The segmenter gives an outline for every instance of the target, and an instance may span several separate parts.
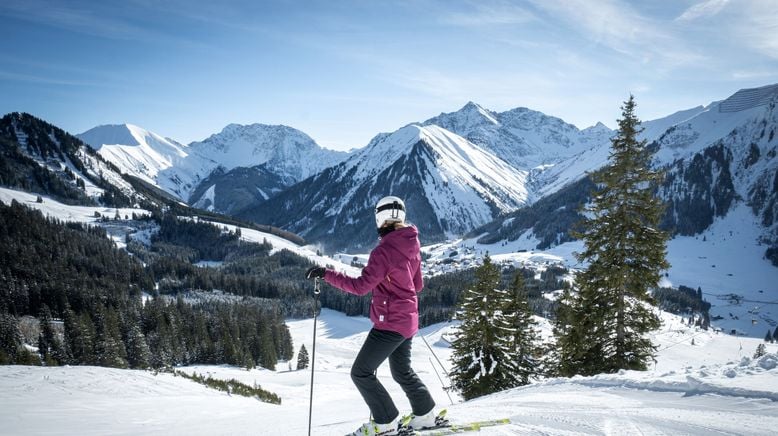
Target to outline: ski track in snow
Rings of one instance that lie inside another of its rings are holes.
[[[452,393],[452,406],[432,368],[438,364],[419,336],[413,342],[413,366],[441,408],[447,408],[453,423],[510,417],[512,424],[482,429],[478,434],[489,435],[769,435],[778,425],[778,345],[768,344],[766,358],[749,359],[759,341],[685,327],[680,318],[663,313],[664,327],[654,335],[659,348],[658,363],[647,371],[548,380],[466,402]],[[258,384],[283,398],[280,406],[215,391],[180,377],[142,371],[89,367],[62,367],[52,368],[0,366],[0,435],[118,434],[187,435],[306,435],[310,372],[290,370],[287,362],[279,362],[275,371],[263,369],[246,370],[227,366],[191,366],[177,369],[225,379],[234,378],[251,385]],[[345,435],[367,420],[369,412],[350,380],[349,369],[371,325],[365,317],[350,317],[324,308],[317,327],[316,368],[314,391],[313,436]],[[451,352],[444,338],[458,325],[454,322],[433,325],[420,331],[446,366]],[[311,351],[313,319],[287,321],[297,351],[302,343]],[[386,363],[377,372],[402,414],[411,409],[400,388],[392,381]],[[680,337],[696,339],[696,345],[684,344],[668,347]]]

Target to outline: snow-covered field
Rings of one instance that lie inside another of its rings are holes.
[[[529,434],[568,435],[698,434],[771,435],[778,426],[778,345],[767,344],[768,355],[756,361],[750,358],[760,341],[690,328],[675,316],[663,314],[664,325],[654,338],[660,349],[656,364],[648,371],[550,380],[466,402],[454,395],[450,401],[432,367],[438,364],[419,335],[414,341],[413,358],[416,371],[429,387],[439,407],[446,407],[453,422],[509,417],[511,425],[482,429],[481,435]],[[249,371],[226,366],[197,366],[178,369],[223,378],[235,378],[249,384],[256,383],[282,397],[281,406],[215,391],[181,377],[141,371],[85,367],[42,368],[0,365],[0,435],[135,435],[139,434],[192,435],[252,434],[263,435],[307,435],[310,371],[291,371],[283,361],[275,371],[257,369]],[[368,411],[349,379],[349,368],[371,324],[366,318],[350,317],[326,309],[320,314],[317,336],[312,435],[344,435],[368,419]],[[427,327],[420,333],[446,366],[451,352],[445,338],[456,326],[452,322]],[[313,319],[288,321],[296,348],[303,344],[311,351]],[[377,372],[403,413],[409,412],[409,405],[383,365]]]

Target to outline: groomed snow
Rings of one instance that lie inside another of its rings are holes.
[[[413,365],[440,407],[448,408],[450,419],[458,422],[510,417],[511,425],[482,429],[482,435],[529,434],[572,435],[695,434],[732,434],[769,435],[778,425],[778,346],[767,344],[768,355],[758,360],[749,359],[760,340],[739,338],[686,327],[680,318],[664,314],[665,325],[654,337],[660,348],[657,364],[644,373],[631,371],[609,375],[555,379],[465,402],[452,393],[453,406],[432,368],[437,362],[419,335],[413,341]],[[225,379],[235,378],[250,385],[256,383],[282,397],[282,405],[273,405],[212,390],[194,382],[168,374],[90,367],[67,367],[51,368],[0,366],[0,434],[17,435],[136,435],[208,435],[251,434],[281,436],[307,435],[310,371],[290,371],[287,363],[280,362],[276,371],[257,369],[249,371],[228,366],[193,366],[178,369]],[[349,317],[326,309],[320,314],[317,334],[312,435],[342,435],[355,430],[370,414],[350,381],[349,370],[371,324],[363,317]],[[446,366],[451,353],[447,340],[457,323],[439,323],[420,332]],[[303,344],[311,351],[313,319],[287,321],[297,350]],[[384,364],[377,373],[403,414],[409,412],[409,405]]]

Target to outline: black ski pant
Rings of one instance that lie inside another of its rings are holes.
[[[377,378],[375,373],[378,367],[388,358],[392,377],[402,388],[410,402],[414,416],[423,415],[431,411],[435,404],[427,388],[411,368],[411,345],[412,339],[408,339],[396,332],[374,329],[370,331],[366,340],[356,358],[351,370],[351,378],[370,409],[376,423],[388,423],[398,417],[399,413],[389,394]]]

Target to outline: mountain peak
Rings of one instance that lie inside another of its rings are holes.
[[[609,132],[612,130],[602,123],[602,122],[599,121],[594,125],[586,128],[581,131],[584,132],[603,131],[607,131]]]
[[[485,111],[485,109],[480,105],[472,101],[468,101],[460,110],[460,111],[471,110],[481,110]]]
[[[133,124],[112,124],[100,125],[77,135],[76,136],[89,145],[95,150],[99,150],[106,145],[112,145],[137,146],[141,145],[140,139],[134,135],[134,132],[142,131],[147,132],[143,129]]]
[[[476,103],[469,101],[459,111],[448,113],[442,113],[436,117],[427,120],[421,124],[425,126],[432,125],[436,125],[444,128],[450,131],[460,131],[471,130],[481,126],[488,128],[501,125],[495,114]]]

